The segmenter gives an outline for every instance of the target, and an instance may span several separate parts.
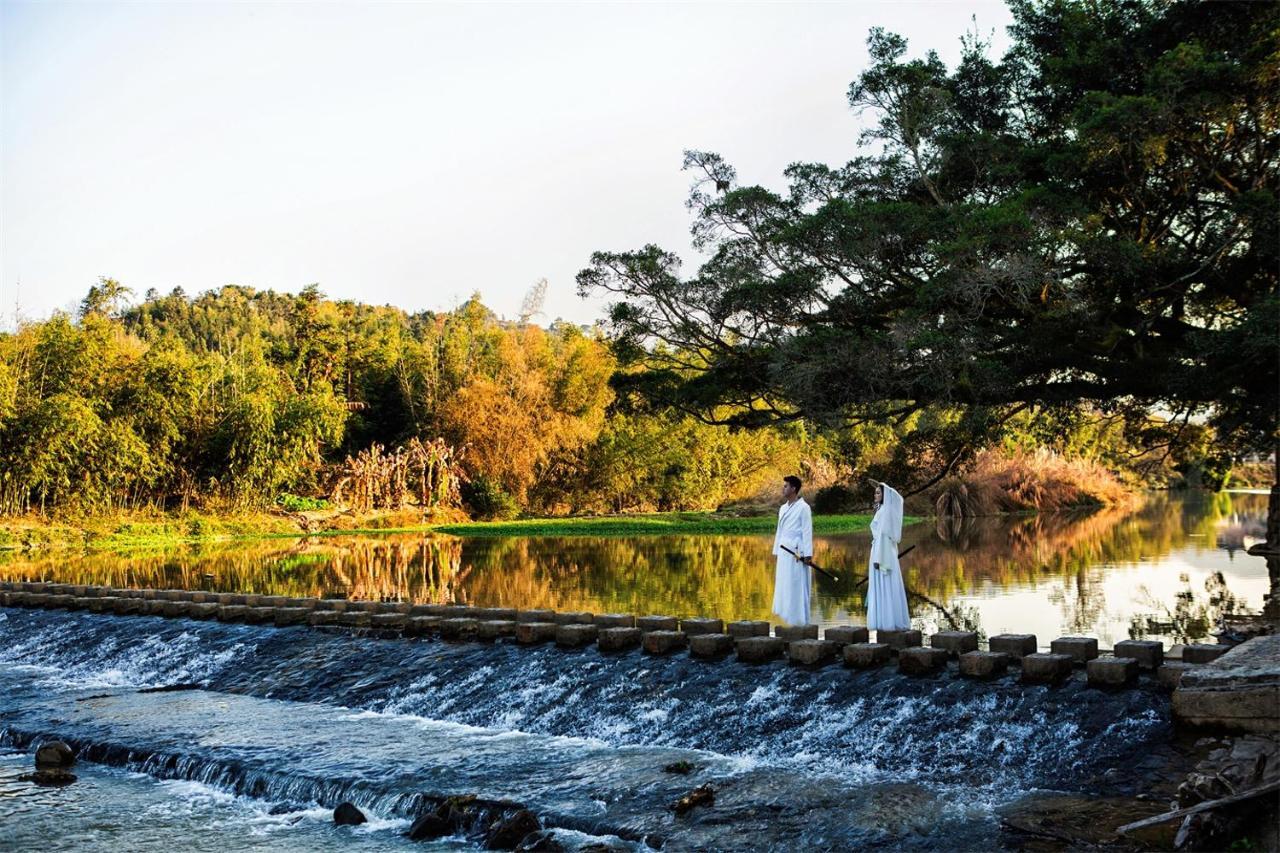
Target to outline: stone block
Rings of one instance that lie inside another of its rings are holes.
[[[415,637],[426,636],[437,632],[442,617],[436,616],[416,616],[410,615],[406,621],[404,630],[406,635]]]
[[[1071,655],[1060,653],[1035,653],[1022,657],[1022,680],[1027,682],[1042,683],[1056,683],[1070,677],[1075,660]]]
[[[1117,657],[1107,658],[1099,657],[1088,661],[1086,667],[1088,684],[1093,687],[1101,687],[1105,688],[1125,686],[1137,680],[1139,669],[1139,665],[1137,659],[1125,657]]]
[[[366,628],[371,627],[373,613],[361,610],[343,612],[338,614],[338,625],[350,628]]]
[[[517,613],[516,609],[512,608],[477,608],[474,614],[474,618],[481,621],[504,621],[515,622]]]
[[[977,632],[961,631],[946,631],[933,634],[930,639],[931,647],[944,650],[953,658],[965,653],[978,650],[978,636]]]
[[[139,615],[145,612],[146,603],[143,599],[129,598],[117,598],[113,604],[112,611],[118,615]],[[66,596],[70,601],[74,601],[74,597]]]
[[[762,663],[780,658],[783,654],[787,642],[781,638],[764,636],[749,636],[736,640],[737,660],[747,663]]]
[[[517,612],[516,621],[520,623],[547,623],[554,624],[555,612],[550,610],[521,610]]]
[[[439,615],[442,619],[473,618],[476,616],[474,608],[464,605],[447,605],[440,608],[432,615]]]
[[[691,656],[701,658],[717,658],[732,652],[734,647],[734,638],[728,634],[722,633],[689,634],[689,647]]]
[[[1280,731],[1280,634],[1255,637],[1232,648],[1212,662],[1194,665],[1185,670],[1171,698],[1175,720],[1182,724],[1231,732],[1251,732],[1275,734]]]
[[[824,639],[837,645],[842,646],[857,643],[867,643],[869,639],[869,632],[867,628],[860,626],[833,626],[825,629],[824,634]]]
[[[91,612],[98,613],[111,612],[115,603],[118,599],[113,596],[90,599],[89,608]],[[47,596],[40,594],[28,594],[26,606],[31,607],[42,606],[44,600]]]
[[[593,624],[593,614],[586,612],[557,612],[553,620],[557,624],[563,625],[568,624]]]
[[[244,621],[249,624],[274,624],[274,608],[256,606],[247,608],[245,614]]]
[[[564,623],[558,625],[555,635],[555,641],[557,646],[568,648],[579,648],[596,642],[600,629],[597,625],[585,623]]]
[[[724,634],[724,621],[720,619],[699,617],[680,620],[680,628],[685,634],[690,636],[706,634]]]
[[[393,631],[403,631],[409,618],[408,613],[400,612],[386,612],[371,615],[371,627],[377,629]]]
[[[949,653],[943,649],[928,647],[907,647],[899,650],[898,661],[899,672],[906,675],[917,676],[936,674],[944,670],[949,659]]]
[[[654,630],[642,633],[642,646],[645,652],[652,654],[667,654],[686,648],[688,639],[682,631],[670,630]]]
[[[763,621],[754,621],[746,620],[727,623],[726,632],[736,640],[751,637],[766,637],[770,635],[770,623]]]
[[[279,608],[289,606],[290,600],[288,597],[280,595],[269,595],[261,597],[260,606]]]
[[[1184,673],[1199,665],[1177,662],[1164,662],[1156,671],[1157,682],[1164,688],[1172,690],[1178,687]]]
[[[890,662],[892,655],[892,648],[886,644],[878,643],[863,642],[850,644],[843,647],[842,654],[845,664],[852,667],[861,669],[877,667]]]
[[[208,620],[215,619],[220,605],[213,602],[192,602],[187,605],[186,614],[187,618],[198,620]]]
[[[887,630],[877,631],[877,642],[888,646],[894,650],[917,647],[921,647],[923,642],[922,631],[911,629],[905,630]]]
[[[1051,641],[1051,653],[1067,655],[1071,658],[1074,664],[1083,665],[1089,660],[1097,658],[1099,654],[1097,638],[1072,636],[1059,638]]]
[[[1190,644],[1183,647],[1181,659],[1184,663],[1197,664],[1209,663],[1218,659],[1231,650],[1231,646],[1216,644]]]
[[[245,615],[249,608],[244,605],[219,605],[216,617],[218,621],[229,622],[244,622]]]
[[[1001,634],[990,637],[988,641],[988,647],[991,652],[1003,653],[1016,662],[1027,655],[1036,653],[1038,649],[1036,634]]]
[[[292,607],[275,608],[273,621],[276,627],[284,627],[308,624],[312,611],[305,608]]]
[[[830,663],[835,660],[838,644],[829,641],[813,639],[790,640],[787,647],[787,654],[790,662],[795,665],[816,666]]]
[[[1009,656],[1001,652],[982,651],[974,650],[960,654],[958,658],[960,675],[964,677],[978,679],[991,678],[1006,673],[1009,661]]]
[[[556,636],[557,625],[553,622],[517,622],[515,637],[518,643],[529,645],[553,641]]]
[[[628,628],[635,627],[635,617],[631,614],[611,613],[613,614],[596,614],[593,618],[593,623],[602,629],[613,628]]]
[[[348,612],[362,612],[372,614],[382,611],[382,602],[374,601],[352,601],[348,603]],[[456,616],[466,616],[467,612],[457,612]]]
[[[679,627],[679,622],[677,618],[669,616],[657,615],[649,615],[636,618],[635,626],[643,632],[664,631],[677,631]]]
[[[1116,643],[1113,652],[1115,658],[1131,658],[1137,661],[1140,668],[1151,671],[1158,669],[1163,664],[1163,644],[1159,641],[1125,640]]]
[[[303,608],[310,611],[316,609],[320,606],[321,600],[313,597],[299,597],[295,598],[290,598],[289,603],[285,606]]]
[[[470,617],[446,617],[440,619],[438,626],[439,635],[443,638],[449,640],[469,639],[476,633],[478,620]]]
[[[601,628],[597,640],[598,647],[601,652],[615,652],[633,648],[640,645],[643,633],[639,628],[629,627],[616,627],[614,628]]]
[[[491,641],[506,637],[514,637],[517,623],[514,619],[508,620],[477,620],[476,633],[477,639]]]
[[[774,630],[774,636],[787,642],[803,640],[818,640],[819,626],[815,624],[805,624],[807,625],[776,626]]]

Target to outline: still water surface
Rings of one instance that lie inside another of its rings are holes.
[[[0,578],[261,593],[604,612],[630,612],[780,621],[769,612],[774,590],[770,535],[470,538],[413,534],[263,540],[219,545],[51,558],[9,555],[0,559]],[[928,632],[960,626],[985,633],[1035,633],[1043,646],[1064,633],[1097,636],[1104,648],[1127,637],[1159,639],[1169,644],[1209,639],[1220,617],[1260,611],[1271,588],[1266,561],[1243,550],[1264,536],[1266,494],[1182,495],[1153,494],[1137,506],[1084,512],[974,519],[962,524],[927,521],[906,528],[902,547],[917,546],[903,561],[914,625]],[[839,574],[839,581],[815,578],[811,621],[823,624],[860,624],[863,620],[868,534],[817,537],[816,560]]]

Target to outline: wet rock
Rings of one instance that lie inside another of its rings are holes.
[[[73,749],[68,745],[61,741],[54,740],[43,743],[35,752],[34,760],[37,769],[63,769],[72,767],[75,763],[76,755]]]
[[[517,845],[516,850],[526,853],[563,853],[566,849],[558,840],[552,830],[541,830],[527,836]]]
[[[709,806],[714,804],[715,792],[711,785],[707,784],[694,789],[671,804],[670,809],[678,815],[684,815],[697,806]]]
[[[528,836],[541,830],[541,823],[535,814],[527,809],[522,809],[500,819],[491,826],[485,838],[485,848],[492,850],[514,850]]]
[[[454,829],[447,810],[438,809],[421,815],[413,823],[405,835],[410,839],[416,841],[430,840],[450,835]]]
[[[353,804],[349,802],[342,802],[335,808],[333,816],[333,822],[337,825],[358,825],[366,823],[367,819],[363,812]]]
[[[682,760],[664,766],[662,772],[679,775],[687,775],[697,768],[692,763],[686,760]]]

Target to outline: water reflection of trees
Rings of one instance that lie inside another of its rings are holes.
[[[323,595],[569,610],[643,612],[769,619],[773,590],[773,561],[769,536],[555,537],[461,540],[449,537],[395,534],[378,537],[333,537],[189,547],[124,556],[107,554],[37,559],[11,554],[0,565],[0,577],[141,586],[199,588],[306,596]],[[939,534],[931,523],[908,527],[902,547],[917,545],[903,563],[914,618],[925,627],[981,629],[978,607],[957,608],[955,598],[1003,589],[1036,587],[1052,581],[1051,595],[1071,630],[1089,631],[1104,614],[1103,582],[1110,566],[1152,561],[1198,536],[1210,548],[1222,523],[1247,524],[1263,511],[1265,497],[1220,495],[1196,502],[1156,495],[1139,509],[1105,509],[1089,513],[970,519]],[[818,580],[814,620],[832,621],[865,611],[865,569],[870,542],[864,533],[821,539],[819,561],[840,573],[840,581]],[[1174,602],[1152,602],[1150,614],[1134,619],[1133,632],[1200,637],[1219,615],[1241,609],[1220,576],[1204,601],[1191,591]]]

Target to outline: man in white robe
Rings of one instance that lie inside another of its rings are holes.
[[[772,611],[791,625],[808,624],[810,609],[811,571],[809,565],[813,552],[813,530],[811,508],[800,495],[801,482],[797,476],[784,477],[783,494],[784,502],[780,509],[773,551],[776,556],[775,587]]]

